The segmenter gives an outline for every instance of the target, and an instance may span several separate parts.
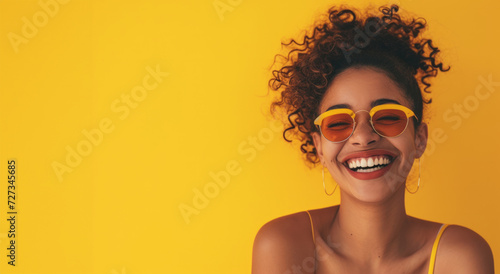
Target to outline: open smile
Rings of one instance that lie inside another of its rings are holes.
[[[377,150],[373,150],[371,151],[367,151],[350,154],[349,156],[344,159],[343,165],[352,176],[358,179],[365,180],[374,179],[379,177],[385,174],[390,168],[396,157],[391,153],[387,151]]]
[[[345,162],[345,166],[346,164],[350,170],[357,172],[371,172],[382,169],[384,167],[392,163],[392,157],[387,155],[382,155],[380,156],[376,156],[365,158],[352,158]]]

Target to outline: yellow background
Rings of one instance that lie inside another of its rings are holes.
[[[295,146],[285,143],[267,117],[267,81],[274,54],[280,51],[280,42],[298,34],[337,1],[314,1],[221,0],[214,3],[228,9],[218,13],[212,0],[198,1],[24,1],[0,1],[0,273],[250,273],[253,237],[262,224],[281,215],[338,203],[339,196],[326,197],[322,188],[320,171],[306,168]],[[430,26],[430,34],[453,69],[435,81],[431,128],[433,145],[422,161],[422,185],[417,194],[407,196],[407,213],[426,219],[467,226],[481,234],[491,245],[498,265],[500,261],[500,182],[498,178],[500,87],[498,1],[478,0],[472,2],[400,0],[401,8],[426,18]],[[17,267],[7,266],[7,159],[17,159]],[[82,131],[95,132],[103,124],[108,131],[92,145]],[[88,154],[68,167],[68,150],[79,148]],[[195,192],[205,190],[213,197],[194,207]],[[216,189],[211,173],[230,178],[227,185]],[[155,82],[147,68],[169,73]],[[53,167],[56,162],[73,170],[57,175]],[[144,77],[155,88],[140,94]],[[480,79],[489,78],[495,83],[489,92]],[[141,98],[127,105],[124,100],[133,93]],[[194,209],[185,220],[179,206]],[[463,116],[454,111],[454,105],[465,105]],[[365,7],[368,1],[348,1],[356,7]],[[53,3],[48,11],[44,10],[44,3]],[[36,21],[35,30],[26,26]],[[387,2],[373,1],[376,6]]]

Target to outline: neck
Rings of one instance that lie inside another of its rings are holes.
[[[331,246],[340,254],[349,258],[356,258],[361,261],[366,262],[378,261],[399,255],[401,255],[401,247],[403,247],[403,236],[408,223],[408,216],[406,215],[404,201],[404,187],[390,199],[381,203],[363,203],[349,197],[342,197],[342,201],[337,214],[331,226],[330,231]]]

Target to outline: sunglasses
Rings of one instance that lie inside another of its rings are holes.
[[[354,112],[350,109],[343,108],[341,109],[334,109],[324,112],[315,119],[314,124],[318,126],[322,135],[328,140],[336,143],[346,141],[353,133],[356,125],[355,118],[357,113],[361,111],[369,112],[371,125],[376,133],[383,137],[397,137],[405,131],[410,117],[414,117],[418,120],[413,111],[406,107],[396,104],[384,104],[373,107],[370,111],[365,110],[361,110]]]

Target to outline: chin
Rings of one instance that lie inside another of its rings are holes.
[[[397,183],[393,181],[389,182],[383,179],[384,178],[380,178],[376,180],[357,180],[357,182],[353,182],[347,191],[350,193],[346,195],[352,196],[355,199],[367,203],[382,203],[385,201],[393,199],[402,189],[404,194],[404,182]]]

